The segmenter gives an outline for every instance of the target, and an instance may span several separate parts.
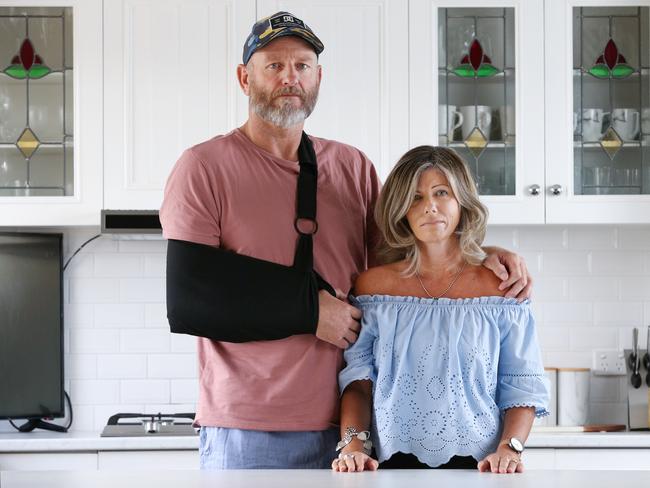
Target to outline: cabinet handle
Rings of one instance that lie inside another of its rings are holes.
[[[540,185],[534,184],[529,187],[528,190],[531,195],[536,196],[540,194]]]
[[[556,196],[560,195],[563,191],[563,187],[560,185],[557,184],[552,186],[549,189],[552,194]]]

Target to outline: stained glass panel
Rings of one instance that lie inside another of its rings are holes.
[[[574,111],[573,115],[574,145],[574,192],[579,195],[606,195],[647,193],[649,189],[644,188],[645,175],[648,171],[648,156],[644,147],[646,131],[650,131],[648,97],[647,67],[641,63],[649,58],[647,41],[650,9],[646,7],[601,7],[597,8],[575,7],[574,11],[574,71]]]
[[[72,21],[73,9],[68,7],[0,7],[0,196],[62,196],[74,194],[73,98]]]
[[[438,65],[438,140],[440,145],[446,145],[455,149],[466,159],[475,176],[481,195],[511,195],[515,193],[515,72],[514,63],[515,43],[514,8],[440,8],[439,12]]]

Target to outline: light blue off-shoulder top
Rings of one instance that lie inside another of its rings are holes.
[[[362,327],[358,340],[344,352],[346,366],[338,376],[341,393],[352,381],[368,379],[373,381],[373,418],[371,434],[380,463],[398,451],[415,454],[421,462],[433,467],[446,463],[453,455],[472,456],[478,461],[495,450],[500,438],[503,411],[511,407],[533,406],[537,416],[548,415],[549,381],[545,376],[529,301],[521,302],[501,297],[486,297],[463,299],[435,299],[381,295],[366,295],[351,298],[351,303],[363,311]]]

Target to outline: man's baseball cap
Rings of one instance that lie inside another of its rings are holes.
[[[254,52],[276,39],[283,36],[297,36],[308,42],[313,48],[317,55],[323,51],[324,45],[308,26],[304,22],[288,12],[281,11],[258,21],[253,25],[251,33],[246,40],[243,50],[243,64],[247,64]]]

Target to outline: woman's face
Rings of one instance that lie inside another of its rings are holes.
[[[437,169],[431,168],[421,174],[414,199],[406,215],[409,225],[417,240],[426,243],[444,242],[452,236],[459,222],[461,213],[460,205],[453,192],[445,175]]]

